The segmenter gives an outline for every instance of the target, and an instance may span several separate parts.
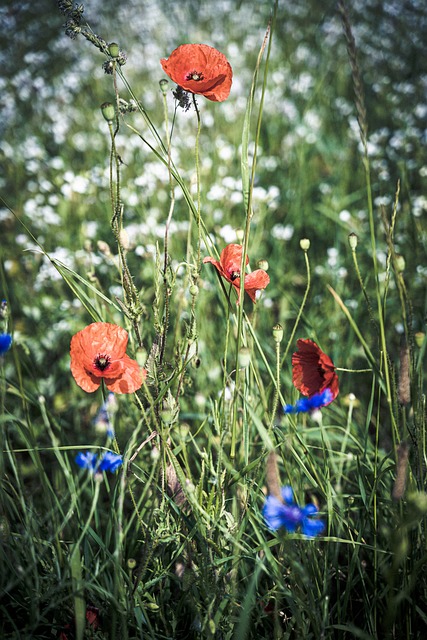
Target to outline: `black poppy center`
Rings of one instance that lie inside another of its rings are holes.
[[[99,354],[95,357],[94,362],[95,369],[96,368],[100,370],[103,371],[109,366],[111,361],[111,357],[109,355],[105,354]]]
[[[233,281],[240,277],[240,272],[238,271],[233,271],[230,276],[231,281]]]
[[[187,81],[192,80],[197,81],[201,81],[205,78],[204,77],[202,72],[195,71],[191,71],[193,72],[188,73],[186,77],[186,78]]]

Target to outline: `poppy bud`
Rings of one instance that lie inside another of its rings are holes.
[[[108,45],[108,50],[111,56],[111,57],[116,58],[118,57],[120,53],[120,49],[118,44],[114,42],[113,42]]]
[[[161,79],[159,82],[160,88],[164,96],[165,95],[167,94],[169,82],[165,79]]]
[[[418,348],[421,348],[423,344],[425,337],[425,333],[420,331],[415,333],[415,342]]]
[[[160,412],[160,414],[161,418],[164,423],[167,424],[167,425],[172,423],[174,417],[172,411],[169,409],[165,409]]]
[[[247,347],[243,347],[239,350],[238,359],[239,368],[243,369],[247,367],[250,363],[251,357],[251,353],[249,348]]]
[[[354,232],[349,234],[348,239],[349,245],[352,251],[355,251],[358,243],[358,236]]]
[[[114,121],[115,115],[115,110],[114,105],[108,102],[104,102],[100,107],[104,118],[108,123],[112,123]]]
[[[280,343],[282,341],[283,337],[283,333],[284,333],[282,325],[278,324],[276,324],[273,328],[273,337],[276,343]]]
[[[268,261],[264,259],[260,259],[257,264],[258,268],[263,269],[261,270],[267,271],[269,267],[269,265]]]
[[[127,565],[128,569],[133,570],[136,566],[136,560],[133,558],[129,558],[127,561]]]
[[[399,254],[397,254],[396,257],[396,268],[398,273],[402,273],[405,269],[405,260],[403,256]]]
[[[120,244],[124,250],[128,250],[130,247],[130,241],[129,236],[126,230],[125,229],[121,229],[119,235],[119,240]]]
[[[107,256],[109,256],[111,255],[111,251],[109,246],[105,241],[99,240],[97,243],[98,250],[102,253]]]
[[[199,292],[199,289],[197,285],[193,284],[192,284],[189,289],[191,295],[193,296],[197,296]]]
[[[300,246],[303,251],[306,252],[309,250],[310,246],[310,240],[306,238],[304,238],[300,240]]]

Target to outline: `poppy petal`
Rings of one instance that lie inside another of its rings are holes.
[[[202,95],[211,100],[220,102],[225,100],[229,94],[232,82],[232,69],[225,55],[209,45],[199,44],[185,44],[179,46],[170,54],[169,58],[160,60],[163,69],[170,78],[186,91]]]
[[[292,359],[293,372],[292,381],[295,387],[304,395],[309,397],[322,392],[328,389],[331,391],[331,400],[325,404],[328,404],[336,398],[339,392],[339,381],[332,360],[320,349],[316,343],[309,339],[299,339],[297,342],[298,351],[293,354]]]
[[[77,384],[85,391],[90,393],[96,391],[99,387],[101,383],[101,378],[95,376],[90,373],[83,367],[79,363],[72,360],[71,365],[71,372]]]
[[[256,291],[262,290],[266,288],[270,281],[268,274],[264,270],[258,269],[249,274],[245,276],[244,286],[245,290],[253,301],[256,302]]]
[[[141,387],[145,379],[147,374],[146,370],[141,368],[136,361],[125,355],[122,361],[123,365],[121,373],[118,377],[113,379],[105,378],[106,385],[109,390],[115,393],[122,394],[132,393]]]
[[[220,262],[209,256],[203,259],[203,263],[211,263],[217,270],[221,276],[226,277],[226,275],[223,268],[222,267]]]
[[[228,273],[231,278],[232,274],[237,272],[240,273],[242,253],[243,249],[241,245],[235,244],[228,244],[222,251],[220,257],[220,262],[222,267],[226,273]],[[246,266],[249,262],[249,258],[246,254]]]

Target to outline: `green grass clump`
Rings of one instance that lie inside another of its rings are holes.
[[[422,58],[426,12],[417,2],[380,8],[356,1],[350,13],[343,3],[275,3],[254,7],[230,0],[221,4],[150,2],[141,7],[130,0],[121,4],[60,2],[57,17],[42,3],[7,16],[17,35],[4,46],[12,62],[3,89],[10,99],[3,118],[0,289],[2,297],[0,333],[12,335],[13,345],[0,356],[1,483],[0,504],[0,637],[5,638],[193,639],[296,638],[424,638],[427,626],[426,538],[425,277],[426,232],[425,225]],[[146,370],[146,380],[135,393],[111,395],[104,381],[95,393],[84,393],[71,376],[69,350],[71,337],[94,321],[122,326],[129,333],[128,355]],[[234,69],[230,98],[220,104],[189,93],[189,110],[180,109],[158,61],[182,43],[204,42],[224,52]],[[302,398],[293,384],[292,356],[301,337],[315,341],[334,362],[341,392],[331,403],[314,412],[285,413],[282,408]],[[312,539],[290,525],[270,531],[263,512],[267,497],[279,496],[282,486],[291,486],[298,507],[315,504],[326,527]],[[204,257],[218,259],[224,246],[238,243],[249,260],[248,271],[267,270],[270,281],[255,303],[235,286],[236,266],[226,279]],[[122,464],[114,473],[78,467],[77,454],[122,455]],[[393,44],[400,38],[409,45],[398,52]]]

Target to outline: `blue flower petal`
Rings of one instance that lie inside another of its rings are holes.
[[[85,468],[92,472],[92,473],[106,471],[115,472],[123,462],[122,456],[111,452],[106,452],[99,461],[97,454],[88,451],[86,452],[79,452],[74,460],[81,468]]]
[[[290,405],[288,404],[283,407],[284,413],[288,414],[290,413],[309,412],[327,405],[332,401],[333,395],[330,389],[328,388],[322,392],[315,394],[309,398],[302,398],[297,401],[295,405]]]
[[[95,469],[97,460],[97,455],[89,451],[85,452],[79,452],[75,458],[75,462],[82,468],[86,468],[92,471]]]
[[[2,333],[1,335],[0,333],[0,356],[4,355],[10,348],[12,343],[12,337],[10,334],[6,333]]]
[[[313,504],[308,504],[301,508],[295,503],[292,489],[288,484],[281,489],[283,502],[276,497],[272,495],[267,496],[262,512],[267,526],[270,530],[275,531],[281,528],[285,528],[288,532],[293,533],[300,527],[303,535],[310,537],[314,537],[322,532],[325,527],[324,520],[311,517],[318,513],[317,507]]]
[[[305,518],[302,524],[302,533],[309,537],[314,537],[322,533],[325,528],[325,524],[323,520],[319,519]]]
[[[293,505],[295,501],[294,502],[294,498],[293,491],[290,485],[285,485],[287,486],[282,487],[281,492],[282,497],[285,503],[291,505]]]
[[[277,498],[273,496],[268,496],[263,509],[263,515],[269,529],[275,531],[282,527],[286,528],[289,532],[294,532],[299,524],[301,524],[302,520],[301,510],[296,505],[292,506],[288,506],[284,504]]]
[[[102,458],[99,465],[99,471],[106,471],[115,472],[118,468],[118,467],[122,465],[123,461],[122,456],[111,452],[106,452]]]

